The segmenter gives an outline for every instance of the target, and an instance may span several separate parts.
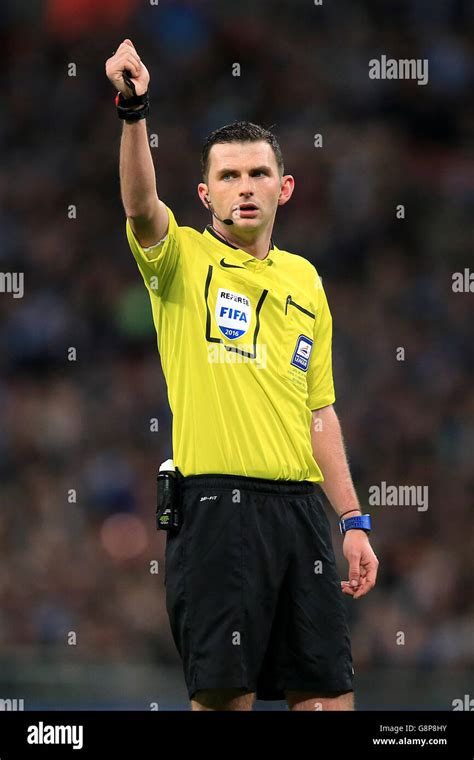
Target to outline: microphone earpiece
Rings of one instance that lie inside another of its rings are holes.
[[[206,196],[206,200],[208,204],[207,208],[215,218],[219,221],[220,221],[229,226],[235,223],[233,221],[231,218],[221,219],[217,216],[212,208],[212,204],[209,198],[209,196]]]

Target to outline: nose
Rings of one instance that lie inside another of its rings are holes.
[[[248,175],[242,177],[242,185],[239,194],[241,196],[249,197],[253,195],[252,181],[251,177]]]

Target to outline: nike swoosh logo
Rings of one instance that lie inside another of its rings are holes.
[[[225,262],[224,258],[223,257],[220,261],[220,265],[227,268],[246,268],[239,265],[235,265],[229,264]]]

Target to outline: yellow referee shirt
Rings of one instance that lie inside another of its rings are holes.
[[[173,461],[184,476],[209,473],[238,475],[271,479],[323,481],[323,476],[313,457],[310,431],[311,411],[335,402],[331,355],[332,321],[326,297],[315,267],[306,259],[273,246],[263,261],[221,240],[209,226],[203,233],[178,224],[168,206],[169,221],[168,235],[154,246],[145,249],[138,243],[127,218],[126,229],[128,241],[149,292],[161,359],[173,420]]]

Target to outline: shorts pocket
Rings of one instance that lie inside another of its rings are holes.
[[[179,530],[174,529],[163,531],[166,535],[165,552],[165,560],[164,585],[166,586],[169,573],[176,565],[182,553],[182,549],[179,548],[182,544],[185,531],[187,527],[188,519],[186,501],[182,493],[179,497],[180,522],[181,521]]]
[[[166,586],[168,574],[168,568],[171,561],[171,546],[174,541],[178,535],[170,531],[166,531],[165,555],[164,582],[164,586]]]

